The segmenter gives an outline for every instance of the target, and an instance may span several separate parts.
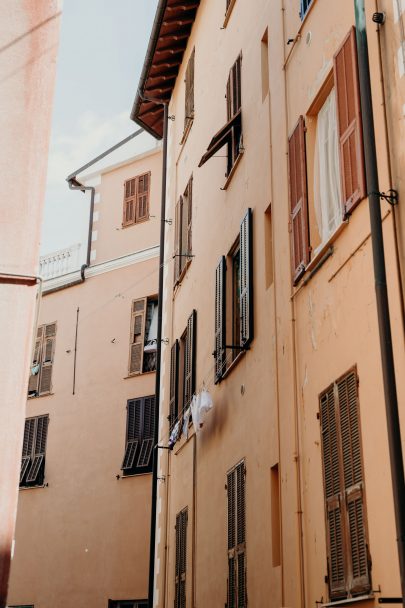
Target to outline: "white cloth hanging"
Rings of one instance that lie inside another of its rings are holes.
[[[155,352],[157,349],[157,332],[158,310],[158,306],[156,302],[153,308],[152,316],[145,347],[144,348],[144,352]]]

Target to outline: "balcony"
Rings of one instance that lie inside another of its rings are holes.
[[[81,244],[78,243],[69,247],[40,257],[40,264],[39,273],[43,280],[47,280],[72,272],[80,267],[80,252]]]

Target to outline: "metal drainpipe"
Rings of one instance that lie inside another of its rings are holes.
[[[357,52],[359,72],[361,107],[363,126],[364,150],[366,170],[366,179],[369,204],[377,309],[387,422],[390,459],[398,549],[400,574],[403,606],[405,597],[405,485],[395,373],[387,288],[379,189],[370,77],[364,0],[354,0],[356,24]]]
[[[150,539],[149,572],[148,601],[148,607],[153,608],[154,583],[155,565],[155,549],[156,533],[157,491],[158,461],[158,451],[157,447],[159,436],[160,388],[161,364],[162,324],[162,303],[163,289],[164,267],[164,247],[165,231],[166,197],[167,161],[167,142],[168,120],[168,104],[164,102],[163,135],[162,184],[161,207],[160,243],[159,262],[158,314],[157,335],[157,352],[156,371],[155,394],[155,402],[156,406],[155,417],[156,422],[154,434],[154,443],[155,447],[154,451],[152,479],[151,516]]]
[[[68,184],[70,189],[75,190],[79,190],[83,192],[87,191],[91,192],[90,206],[88,235],[87,250],[86,263],[81,266],[81,279],[83,283],[85,280],[85,269],[90,266],[91,246],[91,241],[93,225],[94,205],[95,192],[95,188],[91,186],[84,186],[74,178],[68,179]]]

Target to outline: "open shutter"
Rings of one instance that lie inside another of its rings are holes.
[[[237,587],[236,564],[236,555],[235,551],[236,541],[236,472],[235,469],[227,474],[227,505],[228,541],[228,597],[227,608],[236,608]]]
[[[175,213],[175,236],[174,259],[174,285],[178,282],[180,277],[181,259],[181,245],[182,223],[182,198],[181,196],[176,204]]]
[[[214,354],[215,358],[215,383],[219,382],[225,370],[226,362],[226,275],[226,259],[223,255],[216,269],[215,280],[215,350]]]
[[[35,418],[25,419],[24,437],[23,440],[22,459],[20,477],[20,485],[23,481],[26,473],[31,462],[34,441],[35,429]]]
[[[359,413],[357,393],[357,374],[353,371],[337,382],[342,450],[344,493],[348,547],[347,547],[349,571],[348,582],[349,591],[353,594],[367,593],[371,589],[364,507],[363,492],[363,471],[361,447]]]
[[[184,403],[183,408],[185,409],[189,406],[195,391],[196,364],[196,319],[197,313],[194,309],[187,322],[187,332],[185,348],[184,382]]]
[[[240,298],[240,312],[241,318],[240,329],[241,333],[240,342],[243,347],[247,347],[253,339],[253,265],[252,210],[249,208],[241,223],[240,230],[240,287],[241,291]]]
[[[179,259],[180,265],[180,278],[186,266],[188,261],[187,255],[188,225],[188,204],[187,195],[181,197],[181,224],[180,247],[180,253],[181,255]]]
[[[331,386],[320,398],[320,407],[324,484],[326,507],[327,549],[329,583],[331,600],[345,597],[346,593],[345,577],[346,563],[344,545],[344,520],[341,487],[339,456],[338,422],[336,418],[335,397],[334,386]]]
[[[187,201],[187,233],[185,241],[185,252],[190,256],[192,252],[192,194],[193,178],[191,177],[188,183],[186,192],[187,194],[186,203]],[[186,262],[188,262],[192,259],[187,257]]]
[[[309,260],[309,240],[308,217],[307,188],[306,156],[305,147],[305,127],[302,115],[289,140],[289,169],[290,191],[290,209],[292,241],[292,271],[294,285],[302,275]]]
[[[52,374],[54,354],[56,330],[56,322],[45,326],[41,354],[42,360],[39,384],[39,395],[47,394],[50,393],[52,385]]]
[[[237,586],[238,608],[246,608],[246,562],[245,558],[246,552],[246,510],[245,487],[245,466],[243,462],[236,466],[236,531],[237,553]]]
[[[35,484],[40,482],[40,478],[43,474],[48,426],[48,416],[42,416],[35,419],[35,438],[33,444],[33,457],[26,479],[27,483]]]
[[[124,182],[124,189],[123,212],[123,218],[122,225],[125,226],[133,224],[135,221],[136,194],[136,178],[133,178]]]
[[[356,39],[355,28],[352,28],[334,57],[334,74],[336,93],[341,172],[343,214],[347,216],[365,195],[365,180],[363,150],[361,112],[357,62]]]
[[[142,437],[142,441],[137,462],[137,467],[150,467],[152,463],[152,459],[155,425],[155,396],[143,398],[143,414]]]
[[[186,508],[176,515],[176,550],[175,573],[175,600],[174,604],[175,608],[186,608],[186,579],[187,557],[187,535],[188,509]]]
[[[150,172],[142,175],[137,178],[137,191],[136,198],[137,202],[136,207],[136,222],[140,222],[149,219],[149,207],[150,185]]]
[[[132,399],[127,402],[127,419],[126,442],[126,448],[121,468],[124,472],[133,468],[135,461],[135,457],[138,451],[138,447],[141,440],[142,416],[142,399]]]
[[[143,370],[143,360],[145,336],[146,309],[147,305],[147,298],[143,298],[133,301],[132,305],[131,336],[129,370],[129,374],[140,374]]]
[[[36,340],[34,350],[33,357],[28,386],[28,395],[37,394],[39,390],[39,384],[41,367],[42,357],[41,359],[42,347],[42,336]],[[42,332],[42,326],[40,329]]]
[[[178,388],[179,366],[179,343],[177,339],[171,349],[170,374],[170,384],[169,407],[169,424],[171,430],[174,425],[178,414]]]
[[[189,125],[192,121],[194,117],[194,75],[195,53],[195,49],[193,49],[187,66],[185,80],[185,114],[184,129],[186,130]]]

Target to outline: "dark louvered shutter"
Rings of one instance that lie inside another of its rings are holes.
[[[240,230],[240,287],[241,291],[240,296],[240,311],[241,319],[240,328],[241,334],[240,341],[241,345],[245,347],[249,345],[253,338],[253,251],[252,210],[249,208],[241,223]]]
[[[329,583],[331,600],[345,596],[346,587],[345,582],[345,570],[346,572],[344,545],[344,520],[340,479],[339,449],[338,442],[338,432],[335,403],[334,387],[332,385],[321,397],[320,403],[323,461],[324,485],[326,504],[326,516]]]
[[[121,468],[124,472],[130,470],[134,467],[136,454],[139,452],[139,447],[141,440],[142,416],[142,399],[132,399],[127,402],[127,421],[126,444],[126,448]]]
[[[48,422],[48,416],[41,416],[35,419],[35,439],[33,443],[32,460],[31,465],[26,478],[27,483],[35,484],[40,482],[40,478],[43,472],[45,457]]]
[[[174,425],[178,415],[178,389],[179,367],[179,343],[177,339],[171,349],[170,376],[170,383],[169,406],[169,424],[171,430]]]
[[[140,222],[149,219],[149,208],[150,186],[150,173],[145,173],[137,178],[136,206],[136,216],[135,221]]]
[[[180,248],[180,274],[181,276],[187,264],[188,258],[187,258],[188,224],[188,202],[186,196],[182,196],[180,200],[181,208],[181,216],[182,214],[181,223]]]
[[[132,225],[135,221],[136,209],[136,178],[132,178],[124,182],[123,212],[123,220],[122,222],[123,226]]]
[[[190,403],[195,391],[196,369],[196,323],[197,313],[194,309],[187,322],[187,331],[185,348],[184,371],[184,400],[183,409],[187,408]]]
[[[181,259],[181,246],[182,224],[182,198],[181,196],[176,204],[175,213],[175,233],[174,256],[174,285],[178,282],[180,277]]]
[[[191,177],[188,183],[186,191],[187,213],[187,236],[185,244],[186,253],[190,256],[192,253],[192,204],[193,182],[193,177]],[[188,257],[187,262],[188,262],[192,259]]]
[[[309,239],[308,216],[307,189],[306,159],[305,144],[305,127],[302,115],[289,140],[289,169],[290,191],[290,214],[292,241],[292,273],[294,283],[296,283],[302,275],[309,260]]]
[[[227,475],[228,527],[228,608],[245,608],[247,600],[246,581],[246,536],[245,467],[244,462],[241,462],[231,471]]]
[[[186,71],[185,84],[185,116],[184,129],[186,130],[189,125],[192,121],[194,117],[194,76],[195,54],[195,49],[193,49],[187,67]]]
[[[147,298],[143,298],[132,302],[132,315],[131,324],[132,332],[130,349],[129,368],[129,374],[137,374],[142,373],[143,369],[144,341],[145,343],[145,328],[146,316]]]
[[[357,378],[355,372],[352,372],[336,383],[339,402],[339,408],[342,460],[343,464],[343,480],[348,538],[347,542],[348,564],[350,568],[348,579],[349,585],[349,591],[353,594],[366,593],[371,589],[365,523],[363,492],[363,471],[361,451],[360,426],[357,392]]]
[[[187,533],[188,513],[188,509],[186,508],[176,515],[176,550],[175,573],[175,608],[186,608],[186,580],[187,558]]]
[[[226,267],[226,259],[223,255],[216,269],[215,280],[215,350],[214,354],[215,358],[215,382],[217,383],[222,377],[225,370],[226,354]]]
[[[42,362],[41,367],[39,385],[39,395],[47,394],[51,392],[52,384],[52,374],[55,343],[56,329],[56,322],[45,326],[41,351]]]
[[[227,474],[227,512],[228,516],[227,520],[228,526],[228,591],[227,595],[228,599],[228,608],[236,608],[237,583],[236,570],[236,553],[235,549],[236,545],[236,491],[236,471],[233,470]]]
[[[334,77],[335,81],[339,139],[340,145],[340,159],[343,205],[343,215],[349,214],[365,195],[365,184],[361,113],[357,61],[355,28],[352,28],[334,57]]]
[[[23,440],[22,459],[21,463],[20,480],[20,485],[23,481],[29,466],[31,462],[34,440],[36,420],[34,418],[30,418],[25,420],[24,436]]]
[[[137,467],[150,467],[152,463],[153,446],[155,423],[155,396],[143,398],[143,411],[142,434],[142,442],[140,446],[139,454],[137,462]]]
[[[40,374],[42,362],[42,334],[44,327],[42,326],[37,329],[37,338],[35,344],[29,380],[28,387],[28,394],[34,394],[38,393],[39,389]]]

